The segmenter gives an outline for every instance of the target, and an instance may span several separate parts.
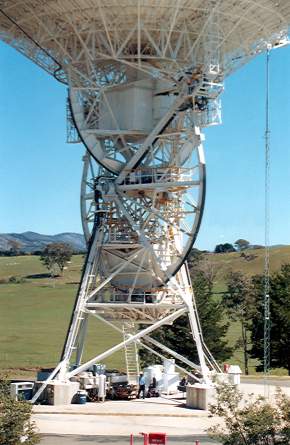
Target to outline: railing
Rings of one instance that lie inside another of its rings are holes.
[[[108,242],[111,243],[134,243],[138,242],[138,236],[133,231],[132,233],[128,232],[128,228],[124,228],[124,231],[121,231],[120,227],[116,227],[115,229],[114,227],[109,229],[108,236]]]
[[[222,123],[221,110],[221,104],[219,99],[209,99],[208,101],[201,106],[195,110],[196,112],[196,124],[201,127],[205,127],[215,125],[219,125]]]
[[[67,134],[67,143],[71,143],[72,144],[81,142],[78,132],[74,124],[74,123],[72,115],[71,110],[68,99],[67,101],[66,108],[67,128],[66,126]]]
[[[144,184],[158,183],[179,182],[192,180],[194,169],[190,168],[168,168],[164,169],[158,168],[154,168],[150,169],[146,168],[147,169],[137,169],[130,172],[127,176],[124,181],[124,185],[139,184],[139,185]]]
[[[223,83],[217,80],[218,67],[212,66],[210,71],[204,74],[200,82],[199,88],[195,91],[194,98],[194,108],[196,121],[196,125],[201,127],[205,127],[213,125],[218,125],[222,123],[221,116],[221,107],[219,97],[222,92],[224,88]]]
[[[132,293],[131,295],[126,293],[115,293],[110,296],[110,302],[119,303],[124,303],[122,302],[130,303],[134,303],[149,304],[156,303],[160,300],[160,295],[158,294],[154,294],[142,292],[140,293]]]
[[[175,294],[168,294],[164,295],[164,293],[135,292],[131,294],[128,290],[128,292],[113,292],[113,294],[111,290],[106,294],[104,294],[98,299],[98,303],[121,304],[146,304],[146,305],[163,303],[172,304],[181,304],[182,302],[179,296]]]

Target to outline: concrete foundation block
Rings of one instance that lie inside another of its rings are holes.
[[[195,409],[206,410],[208,409],[209,404],[214,402],[215,398],[215,388],[211,386],[204,384],[196,384],[194,385],[188,385],[186,388],[186,407]]]
[[[47,385],[46,392],[47,397],[47,401],[49,405],[67,405],[72,404],[74,400],[78,391],[79,391],[80,386],[78,382],[68,382],[64,383],[64,382],[53,381]]]

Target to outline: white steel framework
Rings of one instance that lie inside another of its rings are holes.
[[[221,123],[219,96],[223,89],[224,78],[250,59],[271,46],[281,45],[286,40],[290,18],[290,4],[288,0],[273,1],[269,0],[89,0],[0,0],[0,38],[28,57],[68,87],[68,142],[82,141],[86,148],[81,193],[81,208],[84,231],[88,244],[88,251],[77,296],[60,362],[47,382],[55,377],[66,380],[120,349],[126,348],[129,375],[129,345],[145,347],[159,357],[169,354],[178,360],[178,366],[199,381],[209,381],[210,370],[220,369],[204,344],[186,264],[186,258],[196,238],[201,221],[205,195],[205,165],[200,128]],[[188,315],[192,336],[196,345],[199,361],[198,365],[151,338],[150,333],[184,314]],[[124,333],[124,341],[83,364],[82,355],[85,344],[87,322],[90,315]],[[125,332],[121,325],[147,326],[139,331]],[[44,387],[34,396],[35,401]]]

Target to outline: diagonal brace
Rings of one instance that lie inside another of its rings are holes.
[[[175,312],[174,312],[158,321],[152,325],[137,333],[137,334],[118,344],[106,351],[96,356],[90,360],[66,374],[66,378],[68,379],[77,374],[88,369],[95,363],[104,359],[114,353],[148,334],[164,324],[166,324],[177,316],[181,316],[188,309],[182,308]]]

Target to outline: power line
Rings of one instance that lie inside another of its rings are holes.
[[[54,70],[53,75],[56,79],[62,83],[64,83],[57,75],[59,72],[63,70],[62,65],[44,48],[28,33],[10,16],[4,12],[4,10],[0,8],[0,13],[5,17],[16,27],[37,47],[38,48],[49,58],[59,67]]]

